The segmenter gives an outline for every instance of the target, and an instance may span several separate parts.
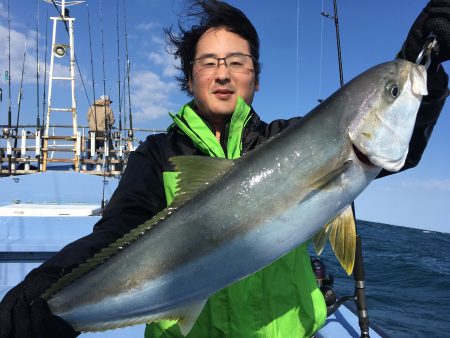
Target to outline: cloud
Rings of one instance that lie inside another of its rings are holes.
[[[156,28],[160,27],[160,25],[156,23],[152,22],[147,22],[149,23],[141,23],[136,26],[137,29],[139,30],[146,31],[150,31]]]
[[[8,17],[7,9],[5,9],[5,7],[3,3],[0,3],[0,18],[7,19]]]
[[[177,62],[172,56],[167,54],[167,52],[163,51],[159,50],[161,51],[147,53],[147,57],[149,61],[153,62],[155,65],[163,67],[162,68],[163,74],[164,76],[173,77],[178,74],[177,63]]]
[[[8,55],[8,39],[9,35],[7,27],[0,25],[0,45],[4,47],[4,52],[0,54],[0,64],[1,78],[5,80],[5,71],[9,69],[9,61],[10,63],[10,67],[11,83],[20,83],[25,47],[26,45],[27,54],[25,58],[24,73],[24,83],[35,82],[36,72],[36,57],[30,54],[36,47],[36,43],[35,39],[30,38],[19,32],[11,29],[10,34],[10,55]],[[36,34],[28,34],[32,36]]]
[[[131,91],[132,95],[133,115],[137,121],[145,121],[159,118],[163,116],[167,116],[168,112],[177,109],[176,105],[170,102],[170,94],[177,88],[176,83],[163,81],[157,74],[149,71],[141,71],[133,75],[131,79]]]
[[[165,40],[159,36],[154,35],[150,37],[152,42],[161,46],[164,46],[165,44]]]

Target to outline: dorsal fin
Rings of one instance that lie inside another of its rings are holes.
[[[151,219],[135,228],[121,238],[100,251],[57,281],[40,297],[48,301],[52,296],[75,280],[93,270],[107,260],[117,254],[125,247],[129,245],[149,231],[155,225],[166,218],[178,208],[190,199],[201,190],[205,189],[225,174],[233,165],[233,160],[229,160],[202,156],[178,156],[170,159],[174,164],[176,169],[180,171],[178,189],[173,202],[169,207],[162,210]]]
[[[170,160],[174,165],[177,171],[179,171],[177,190],[175,194],[173,202],[171,206],[177,207],[183,204],[197,194],[210,186],[218,180],[234,166],[234,160],[204,156],[194,156],[178,156],[170,158]]]
[[[313,237],[314,246],[318,255],[321,254],[328,238],[336,257],[349,276],[352,273],[355,259],[356,241],[356,229],[352,210],[349,205],[343,212],[336,217],[322,229]]]

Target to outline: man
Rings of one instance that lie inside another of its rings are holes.
[[[99,99],[95,101],[93,105],[89,109],[87,115],[89,126],[89,135],[95,132],[96,141],[95,144],[95,149],[99,149],[104,144],[103,140],[106,132],[110,131],[115,122],[114,114],[110,106],[112,102],[108,95],[102,95]],[[111,138],[110,140],[110,146],[112,145]],[[89,149],[90,147],[90,137],[89,139]],[[102,138],[100,140],[97,138]]]
[[[197,1],[195,12],[198,23],[189,30],[182,30],[179,35],[166,31],[168,40],[175,48],[175,55],[181,59],[181,88],[193,95],[193,100],[181,108],[177,115],[173,115],[174,122],[166,134],[151,135],[130,157],[127,168],[119,185],[92,234],[73,243],[28,275],[25,280],[8,293],[0,305],[0,338],[41,336],[50,337],[73,337],[77,335],[70,326],[59,318],[50,314],[46,303],[39,297],[62,273],[66,273],[102,248],[153,216],[171,202],[175,186],[176,172],[168,159],[177,155],[197,155],[236,158],[258,146],[270,137],[279,133],[297,119],[272,121],[269,125],[261,121],[251,106],[255,92],[259,89],[259,40],[255,29],[243,13],[222,1]],[[323,297],[317,287],[306,248],[302,245],[291,253],[259,272],[213,295],[188,336],[193,337],[309,337],[323,325],[326,313]],[[450,59],[449,2],[431,1],[415,22],[399,56],[415,61],[431,29],[441,41],[441,52],[430,68],[428,88],[430,93],[424,100],[420,109],[405,169],[417,165],[448,93],[448,78],[439,63]],[[146,337],[180,337],[178,326],[172,320],[147,325]],[[440,27],[429,26],[430,22]]]

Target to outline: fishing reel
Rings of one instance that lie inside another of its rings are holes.
[[[324,263],[320,259],[316,257],[312,257],[311,262],[312,268],[317,280],[318,285],[324,297],[325,302],[327,307],[327,309],[331,307],[336,303],[337,299],[336,293],[334,287],[334,275],[326,275],[326,268]]]
[[[6,127],[2,129],[2,133],[0,137],[3,138],[12,138],[16,137],[16,130],[12,128],[8,128]]]

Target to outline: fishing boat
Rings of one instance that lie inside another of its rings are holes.
[[[99,136],[94,132],[88,133],[88,126],[78,125],[75,85],[75,73],[74,18],[70,17],[67,8],[83,2],[62,0],[56,8],[58,15],[51,17],[53,31],[50,52],[51,56],[48,83],[48,98],[42,125],[38,114],[36,125],[12,125],[10,110],[8,117],[8,124],[1,126],[0,151],[0,185],[2,193],[0,197],[0,299],[30,271],[69,243],[90,233],[93,225],[100,219],[102,210],[117,186],[130,154],[138,143],[137,132],[149,132],[132,127],[130,115],[128,128],[113,129]],[[344,301],[357,301],[359,307],[364,299],[363,280],[356,280],[355,295],[331,300],[330,313],[323,328],[317,333],[315,337],[369,337],[360,332],[368,330],[367,309],[358,307],[360,313],[366,320],[361,325],[359,316],[345,306]],[[100,333],[85,333],[81,337],[143,337],[143,326],[139,325]],[[70,86],[68,105],[59,105],[52,95],[54,81],[67,82]],[[66,77],[55,74],[56,64],[67,61],[71,76]],[[70,123],[62,125],[52,123],[54,114],[64,114]],[[370,324],[370,337],[387,336],[380,330]],[[318,281],[325,286],[333,286],[327,276],[322,276]],[[58,33],[67,26],[66,41],[58,40]],[[95,149],[96,139],[103,147]]]
[[[121,111],[119,115],[119,128],[108,128],[104,131],[89,131],[88,126],[78,124],[77,96],[75,91],[76,69],[79,68],[76,57],[74,42],[74,30],[75,18],[69,16],[68,7],[83,3],[85,1],[60,1],[58,7],[55,1],[47,0],[56,7],[58,15],[50,18],[53,25],[47,88],[46,84],[47,69],[44,69],[44,96],[42,114],[42,121],[37,107],[36,125],[19,125],[20,108],[22,99],[22,87],[24,70],[22,66],[22,75],[18,101],[17,123],[13,126],[11,115],[11,88],[9,92],[8,124],[1,126],[0,142],[0,176],[32,174],[56,171],[73,172],[107,176],[120,176],[126,166],[128,155],[135,149],[137,140],[135,134],[138,129],[133,129],[130,103],[128,100],[128,106],[130,110],[129,127],[122,128]],[[61,82],[67,87],[66,96],[62,97],[60,92],[56,96],[53,89],[57,84],[61,86]],[[125,109],[127,94],[118,92],[123,99]],[[11,87],[10,69],[6,77]],[[37,76],[37,88],[39,91],[39,70]],[[25,65],[26,47],[22,58]],[[59,123],[54,123],[56,115]],[[67,70],[61,75],[61,69]],[[47,98],[45,92],[48,87],[48,94]],[[95,87],[93,86],[94,97],[95,99]],[[104,85],[103,94],[106,89]]]

